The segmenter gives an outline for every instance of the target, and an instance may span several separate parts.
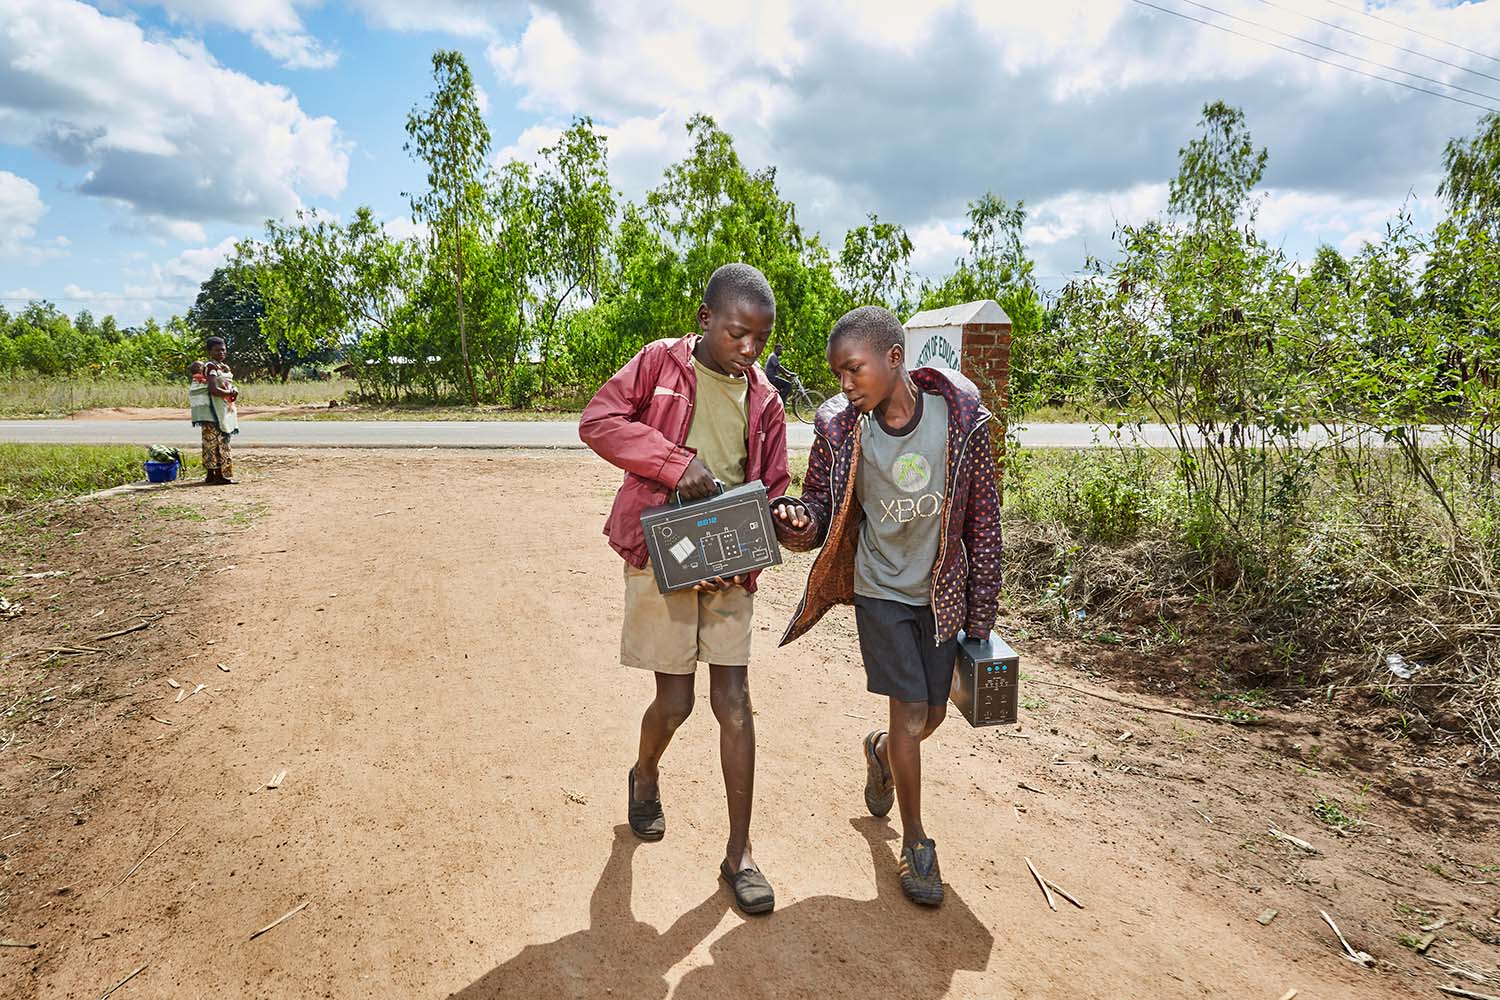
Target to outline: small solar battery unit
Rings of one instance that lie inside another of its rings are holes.
[[[668,593],[688,588],[701,581],[718,577],[728,578],[782,563],[782,558],[773,527],[767,493],[762,482],[755,480],[703,500],[650,507],[640,515],[643,532],[659,591]]]
[[[973,727],[1016,723],[1018,718],[1019,656],[996,632],[983,640],[969,639],[960,631],[958,656],[950,691],[951,702]]]

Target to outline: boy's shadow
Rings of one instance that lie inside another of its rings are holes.
[[[590,927],[546,944],[526,946],[517,956],[450,997],[456,1000],[507,1000],[511,998],[594,997],[607,995],[622,1000],[658,1000],[667,996],[666,973],[692,951],[718,925],[731,902],[727,894],[716,892],[680,918],[664,933],[634,918],[631,908],[633,853],[643,844],[625,824],[616,825],[610,854],[590,899]]]
[[[869,843],[877,885],[876,899],[857,900],[836,896],[812,897],[733,927],[709,947],[713,963],[689,970],[672,995],[683,1000],[734,997],[882,995],[899,983],[901,997],[922,1000],[946,996],[958,970],[984,971],[993,947],[993,937],[950,885],[944,906],[934,911],[916,907],[901,895],[893,850],[894,831],[885,821],[866,817],[850,821]],[[591,900],[591,927],[546,944],[527,946],[514,958],[454,995],[459,1000],[496,1000],[517,997],[611,997],[623,1000],[658,1000],[668,993],[665,975],[716,928],[732,903],[725,885],[662,933],[634,919],[630,909],[631,857],[639,843],[624,825],[616,827],[613,849]]]

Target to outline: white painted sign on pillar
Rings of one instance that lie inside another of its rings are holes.
[[[962,327],[956,325],[944,327],[929,327],[907,330],[906,360],[909,369],[927,366],[959,370],[962,344]]]

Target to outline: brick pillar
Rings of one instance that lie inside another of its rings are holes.
[[[995,446],[997,473],[1003,496],[1003,476],[1008,408],[1008,390],[1011,335],[1011,323],[976,323],[964,325],[962,333],[961,371],[977,385],[986,406],[996,415],[991,424],[991,436]]]

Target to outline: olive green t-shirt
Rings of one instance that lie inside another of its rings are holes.
[[[693,450],[718,480],[728,489],[744,484],[747,458],[748,419],[747,415],[748,379],[721,374],[705,366],[695,358],[697,386],[693,413],[685,445]]]

